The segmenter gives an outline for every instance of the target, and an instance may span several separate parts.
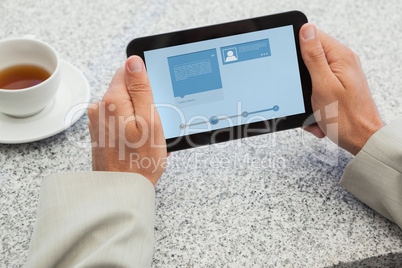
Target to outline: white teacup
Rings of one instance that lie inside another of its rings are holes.
[[[42,41],[26,38],[4,40],[0,41],[0,71],[9,67],[22,64],[35,65],[43,68],[51,74],[49,78],[39,84],[27,88],[12,90],[0,88],[0,112],[15,117],[26,117],[34,115],[38,113],[42,110],[51,102],[59,87],[60,79],[60,63],[58,54],[52,47]]]

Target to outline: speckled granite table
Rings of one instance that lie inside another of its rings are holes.
[[[299,129],[286,132],[175,153],[169,159],[168,167],[156,189],[157,212],[155,229],[156,241],[153,267],[402,267],[402,232],[398,227],[367,207],[338,185],[343,169],[351,159],[350,154],[338,149],[326,140],[319,141]],[[301,0],[276,1],[156,0],[142,1],[114,0],[100,1],[0,0],[0,38],[19,37],[30,33],[50,43],[59,51],[61,58],[72,63],[82,70],[90,82],[93,100],[97,100],[103,95],[114,72],[125,60],[125,45],[134,37],[240,19],[295,9],[303,10],[311,20],[322,29],[351,47],[359,54],[380,112],[386,122],[402,116],[402,18],[402,4],[400,0],[376,1],[372,0],[338,1]],[[21,267],[25,262],[36,211],[41,179],[49,173],[65,171],[91,170],[90,150],[76,146],[88,142],[87,118],[85,116],[68,131],[42,141],[18,145],[0,145],[0,267]]]

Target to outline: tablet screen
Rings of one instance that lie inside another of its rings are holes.
[[[156,106],[160,115],[165,136],[168,139],[230,127],[294,115],[305,113],[305,109],[294,35],[293,25],[274,28],[180,45],[145,51],[144,56]]]

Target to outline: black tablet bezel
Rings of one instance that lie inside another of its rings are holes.
[[[312,114],[311,101],[311,97],[312,89],[310,75],[302,59],[299,41],[299,32],[302,25],[308,22],[307,18],[301,11],[291,11],[287,12],[232,22],[209,26],[173,32],[139,38],[132,40],[127,47],[127,57],[134,55],[140,56],[145,62],[144,51],[174,46],[235,35],[279,27],[292,25],[293,27],[297,55],[305,108],[305,113],[237,126],[209,131],[190,135],[167,139],[166,140],[168,152],[191,148],[204,145],[216,143],[268,133],[299,127],[307,125],[306,120]],[[308,124],[314,123],[311,119]]]

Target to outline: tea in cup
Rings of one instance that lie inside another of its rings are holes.
[[[50,46],[42,41],[26,38],[4,40],[0,41],[0,112],[15,117],[28,117],[37,114],[47,106],[52,100],[57,92],[60,81],[60,61],[57,52]]]

